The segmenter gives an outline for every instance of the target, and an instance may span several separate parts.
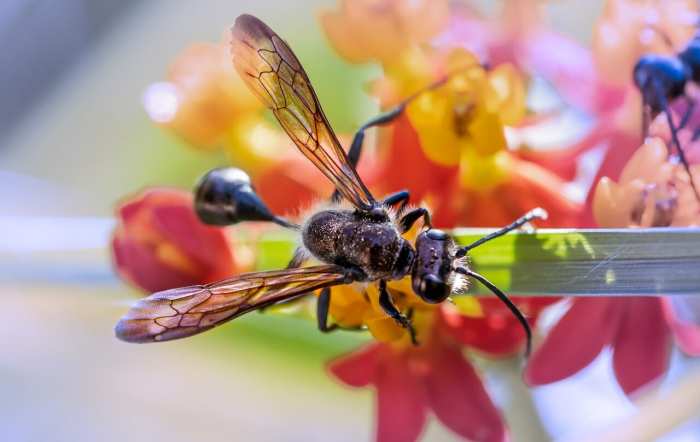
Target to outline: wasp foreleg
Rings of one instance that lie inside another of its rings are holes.
[[[403,213],[409,201],[410,197],[410,193],[406,190],[402,190],[391,194],[385,197],[382,203],[384,206],[391,207],[396,206],[398,203],[399,205],[397,212],[397,216]]]
[[[400,312],[393,302],[386,286],[386,281],[380,279],[379,284],[379,289],[380,293],[379,298],[379,303],[383,310],[403,327],[407,329],[410,335],[413,344],[418,346],[418,342],[416,339],[416,335],[415,330],[410,319],[400,313]]]
[[[411,229],[414,224],[418,219],[423,217],[424,225],[431,229],[431,221],[430,214],[428,210],[424,208],[417,208],[412,210],[402,217],[399,222],[401,229],[401,233],[404,233]]]

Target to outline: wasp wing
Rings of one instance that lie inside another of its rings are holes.
[[[302,153],[333,183],[341,194],[356,207],[362,209],[369,209],[376,202],[354,169],[350,164],[346,154],[330,126],[308,77],[298,59],[286,43],[262,21],[250,15],[242,15],[237,18],[232,31],[231,51],[235,68],[252,91],[271,109],[283,128]]]
[[[243,274],[233,278],[207,285],[198,285],[161,291],[139,300],[117,324],[115,328],[116,336],[123,341],[140,343],[171,340],[187,337],[205,331],[250,311],[306,294],[317,289],[347,282],[346,271],[341,267],[333,265],[320,266]]]

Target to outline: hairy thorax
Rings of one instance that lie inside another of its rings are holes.
[[[321,261],[361,270],[366,276],[367,280],[395,279],[405,276],[408,267],[413,258],[412,249],[406,240],[402,238],[394,223],[389,220],[375,220],[363,213],[352,210],[337,209],[320,211],[307,220],[302,229],[302,239],[305,246],[311,254]]]

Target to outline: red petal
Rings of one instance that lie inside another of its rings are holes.
[[[441,309],[444,318],[447,325],[446,329],[456,340],[463,344],[495,356],[510,355],[518,351],[524,343],[525,335],[521,325],[509,313],[493,313],[483,317],[475,318],[463,316],[450,309]]]
[[[286,215],[298,213],[300,209],[305,209],[317,201],[321,195],[330,195],[334,189],[322,173],[305,158],[301,157],[297,152],[292,152],[294,156],[284,158],[277,164],[262,171],[255,179],[255,185],[259,195],[273,213]]]
[[[441,167],[427,158],[421,148],[418,136],[407,116],[403,115],[396,120],[393,129],[391,142],[387,156],[382,162],[386,166],[377,176],[382,182],[372,183],[382,187],[385,192],[393,192],[399,189],[408,189],[411,193],[411,199],[415,202],[421,201],[427,192],[445,188],[448,179],[455,175],[457,168],[451,168]]]
[[[631,394],[640,388],[657,379],[666,372],[670,353],[669,338],[669,331],[664,318],[660,299],[649,297],[615,299],[615,308],[622,312],[618,333],[614,340],[613,366],[618,382],[626,394]]]
[[[140,193],[122,202],[117,208],[117,214],[125,225],[131,223],[140,212],[154,206],[167,205],[178,205],[191,204],[191,197],[189,193],[177,189],[161,187],[147,189]]]
[[[377,426],[377,442],[404,442],[417,440],[425,425],[428,406],[424,386],[411,372],[407,358],[403,355],[393,355],[385,360],[377,372],[376,382],[378,419]]]
[[[700,357],[700,324],[682,320],[676,314],[671,303],[670,299],[664,298],[662,299],[666,320],[672,331],[677,344],[681,350],[690,356],[696,357]]]
[[[613,307],[611,298],[577,298],[569,310],[552,329],[542,345],[538,348],[529,361],[524,374],[525,381],[530,385],[542,385],[558,381],[567,378],[585,367],[597,356],[605,345],[610,343],[618,327],[619,319],[619,312]]]
[[[191,275],[185,274],[165,264],[157,259],[150,248],[137,243],[116,233],[112,241],[112,248],[115,265],[120,275],[146,291],[155,292],[181,286],[191,285],[199,282],[193,280]]]
[[[383,344],[371,344],[353,353],[339,357],[329,362],[327,367],[330,373],[347,385],[354,387],[364,387],[373,382],[377,368],[378,360],[382,351],[386,351]]]
[[[473,368],[464,358],[458,348],[440,344],[440,348],[433,352],[430,361],[432,369],[426,380],[428,396],[430,405],[440,421],[453,431],[469,440],[498,442],[506,440],[506,427],[500,415],[483,386],[481,380]]]
[[[202,283],[211,282],[210,277],[223,278],[234,273],[234,265],[232,253],[222,228],[208,226],[199,221],[194,211],[191,200],[185,205],[154,206],[152,210],[154,227],[183,252],[201,265],[202,277],[206,280],[198,281]]]

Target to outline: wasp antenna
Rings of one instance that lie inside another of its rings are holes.
[[[456,252],[454,257],[459,258],[464,257],[468,252],[470,250],[484,243],[501,236],[524,225],[525,224],[535,219],[547,220],[549,214],[542,208],[538,207],[533,209],[509,225],[488,235],[483,237],[476,241],[466,246],[459,248]]]
[[[482,275],[466,268],[461,267],[457,267],[452,270],[458,273],[471,277],[477,280],[486,287],[503,302],[521,324],[526,334],[526,345],[525,358],[530,356],[532,345],[532,330],[525,316],[506,294],[486,278]]]
[[[252,187],[249,176],[241,169],[229,167],[211,170],[200,179],[195,188],[195,210],[201,221],[207,224],[223,226],[235,224],[244,221],[265,221],[272,222],[287,228],[298,229],[297,225],[283,218],[273,214]]]

